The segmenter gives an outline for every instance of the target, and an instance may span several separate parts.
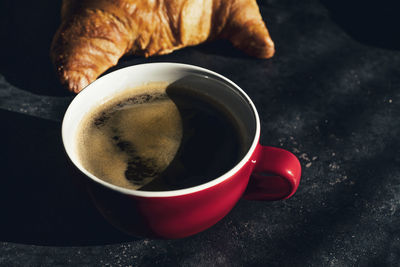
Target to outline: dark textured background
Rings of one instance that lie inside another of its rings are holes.
[[[194,64],[221,73],[241,86],[253,99],[259,111],[262,122],[262,144],[288,148],[300,158],[304,170],[299,191],[290,200],[274,202],[240,201],[229,215],[209,230],[182,240],[163,240],[137,239],[121,234],[104,221],[82,191],[78,190],[71,178],[72,170],[63,151],[60,134],[61,118],[73,96],[60,86],[54,75],[48,55],[50,41],[59,23],[59,1],[2,1],[0,5],[0,120],[1,124],[0,233],[0,266],[110,265],[115,266],[287,266],[398,266],[400,259],[400,89],[399,15],[390,1],[363,1],[271,0],[259,2],[261,11],[277,47],[277,53],[271,61],[250,58],[221,41],[181,50],[165,56],[151,58],[127,57],[122,59],[116,68],[140,63],[166,61]]]

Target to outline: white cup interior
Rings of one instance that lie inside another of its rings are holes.
[[[260,132],[260,128],[258,115],[254,105],[248,96],[239,87],[229,80],[222,76],[214,72],[198,67],[189,65],[173,63],[151,63],[128,67],[115,71],[100,78],[88,86],[74,98],[65,114],[62,127],[62,137],[65,149],[69,157],[76,167],[93,180],[122,193],[143,196],[159,197],[172,196],[190,193],[209,187],[226,179],[231,176],[247,162],[257,145]],[[242,135],[245,139],[247,152],[243,158],[233,169],[221,176],[207,183],[194,187],[171,191],[144,191],[127,189],[106,182],[94,176],[83,167],[79,160],[77,150],[77,134],[80,123],[87,113],[100,104],[105,102],[125,90],[131,89],[152,82],[166,82],[170,84],[179,85],[181,84],[194,90],[202,90],[207,96],[212,98],[229,110],[236,118],[240,128],[246,132]]]

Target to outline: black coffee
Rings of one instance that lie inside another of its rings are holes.
[[[167,86],[160,84],[151,84],[125,93],[116,97],[90,112],[81,124],[78,134],[78,153],[83,166],[94,175],[113,184],[132,189],[151,191],[159,191],[181,189],[202,184],[218,177],[234,167],[245,154],[243,141],[238,124],[228,110],[207,96],[196,91],[186,88]]]

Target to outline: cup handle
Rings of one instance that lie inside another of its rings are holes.
[[[259,145],[259,149],[254,168],[250,178],[249,183],[243,196],[244,199],[253,200],[275,200],[286,199],[292,196],[296,191],[300,183],[301,171],[300,163],[296,156],[286,150],[273,147]]]

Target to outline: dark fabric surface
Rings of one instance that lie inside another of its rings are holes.
[[[262,125],[261,144],[289,149],[300,158],[303,169],[302,179],[298,192],[289,200],[273,202],[240,201],[222,221],[204,232],[182,240],[157,240],[133,238],[120,233],[104,221],[85,194],[71,178],[74,174],[62,147],[60,130],[62,116],[73,96],[60,86],[54,74],[48,55],[51,38],[59,23],[59,1],[10,1],[1,3],[0,80],[1,163],[0,196],[0,266],[112,265],[118,266],[313,266],[396,266],[400,260],[400,55],[397,37],[399,19],[391,2],[347,1],[285,0],[259,1],[261,11],[278,51],[272,60],[253,59],[234,49],[228,42],[220,41],[184,49],[169,55],[151,58],[123,57],[116,68],[147,62],[176,62],[192,64],[213,70],[231,79],[244,89],[253,100],[260,114]]]

